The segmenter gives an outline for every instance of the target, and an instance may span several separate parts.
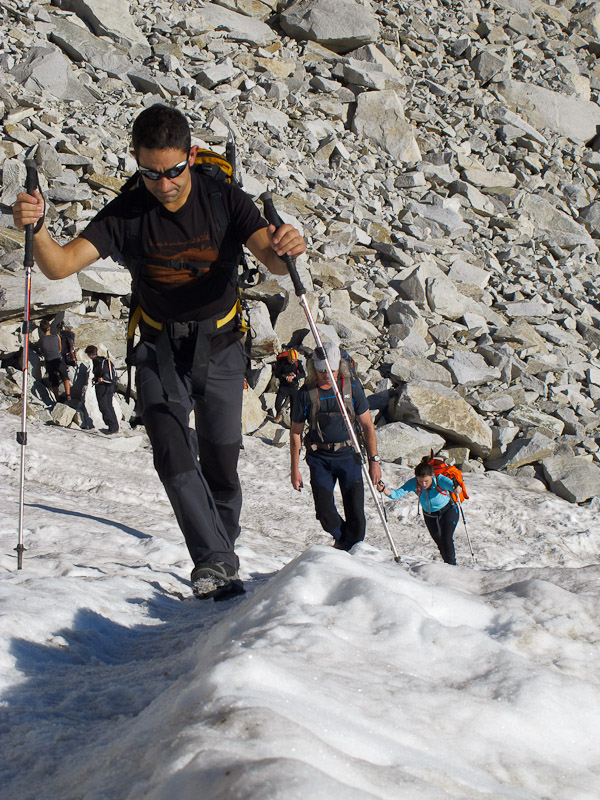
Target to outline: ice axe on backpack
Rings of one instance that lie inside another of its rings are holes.
[[[283,260],[289,273],[295,292],[304,311],[311,331],[317,345],[317,354],[319,359],[325,362],[329,378],[334,391],[335,397],[351,440],[355,453],[361,464],[361,468],[367,484],[370,490],[392,550],[395,562],[399,562],[400,558],[391,535],[379,497],[371,481],[366,460],[361,450],[356,433],[350,419],[336,381],[321,338],[306,297],[306,292],[293,260],[290,256],[284,256]],[[266,192],[261,195],[267,221],[279,228],[283,223],[274,206],[271,192]]]
[[[31,274],[34,261],[33,252],[34,224],[27,224],[25,232],[25,249],[24,258],[25,278],[24,319],[22,329],[23,336],[22,391],[22,405],[21,430],[17,432],[16,437],[18,443],[21,447],[19,506],[18,540],[16,549],[17,555],[17,569],[22,569],[23,553],[25,549],[23,541],[24,495],[25,471],[25,449],[27,442],[26,422],[27,418],[29,345],[31,286]],[[29,157],[25,162],[26,168],[26,192],[31,195],[38,186],[36,163]]]

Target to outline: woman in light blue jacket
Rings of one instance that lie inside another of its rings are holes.
[[[433,468],[428,462],[430,458],[426,457],[415,467],[415,478],[410,479],[397,490],[389,490],[381,480],[377,488],[394,501],[412,492],[417,493],[423,512],[425,523],[445,562],[449,564],[456,565],[456,561],[453,537],[455,529],[459,519],[459,510],[451,495],[455,488],[453,481],[449,478],[443,475],[436,476]]]

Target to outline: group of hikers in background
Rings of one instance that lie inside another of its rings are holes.
[[[249,195],[224,172],[207,166],[200,148],[192,143],[188,121],[177,109],[158,103],[143,110],[133,122],[131,151],[139,168],[120,195],[108,203],[77,237],[61,245],[50,236],[45,224],[45,201],[39,189],[19,194],[13,208],[13,219],[20,230],[32,225],[34,257],[43,274],[50,279],[64,279],[100,259],[120,254],[133,277],[127,360],[135,369],[137,407],[152,446],[155,465],[192,558],[191,585],[196,597],[222,599],[243,591],[235,545],[238,535],[242,496],[237,467],[240,450],[243,389],[249,359],[242,341],[247,329],[241,310],[238,275],[244,245],[273,275],[287,275],[286,261],[305,253],[306,243],[300,232],[290,224],[268,224]],[[307,365],[307,381],[296,351],[290,350],[277,366],[278,390],[274,418],[280,418],[286,400],[291,400],[291,481],[296,490],[303,486],[298,463],[305,426],[308,465],[317,518],[340,549],[347,550],[365,537],[364,492],[360,465],[351,447],[324,360],[314,353]],[[352,366],[334,343],[326,343],[326,355],[348,411],[361,432],[368,460],[368,475],[374,486],[380,485],[381,473],[375,431],[365,394]],[[442,511],[444,485],[434,477],[430,485],[421,485],[420,501],[429,516]],[[99,404],[106,412],[110,394],[95,352],[90,347]],[[453,564],[447,542],[452,514],[440,515],[436,542],[444,543],[443,558]],[[337,482],[343,494],[344,518],[335,507],[333,491]],[[71,389],[59,365],[50,379],[62,378],[67,395]],[[48,347],[47,364],[57,360],[55,348]],[[190,412],[194,411],[195,436],[189,435]],[[105,417],[109,430],[115,422]]]
[[[69,369],[75,370],[78,366],[74,333],[57,320],[42,319],[39,324],[39,340],[36,348],[43,360],[47,379],[56,402],[64,402],[68,404],[73,400],[71,375]],[[106,433],[111,434],[119,431],[119,424],[113,401],[117,381],[117,377],[114,365],[108,354],[100,356],[96,345],[90,345],[84,350],[91,362],[92,380],[99,409],[106,427]],[[59,392],[61,382],[64,388],[64,393]],[[85,405],[85,391],[81,399]]]

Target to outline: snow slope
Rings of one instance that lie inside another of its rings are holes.
[[[459,799],[596,800],[600,793],[600,568],[600,502],[577,508],[544,491],[537,481],[519,482],[499,473],[468,477],[470,499],[464,508],[477,563],[473,565],[462,522],[456,533],[458,567],[442,564],[416,512],[416,498],[386,505],[402,564],[395,563],[369,496],[367,541],[350,554],[333,550],[315,520],[310,492],[294,493],[288,480],[288,453],[247,436],[240,463],[245,499],[239,553],[248,594],[226,603],[191,600],[188,579],[191,564],[141,435],[115,438],[31,424],[26,456],[25,545],[23,570],[16,569],[20,448],[14,438],[21,421],[0,411],[0,637],[0,786],[3,800],[138,800],[239,800]],[[411,474],[406,468],[384,464],[387,485],[397,486]]]

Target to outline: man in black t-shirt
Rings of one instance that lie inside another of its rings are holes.
[[[190,128],[183,114],[159,103],[144,110],[135,120],[132,135],[133,152],[138,164],[139,181],[137,187],[110,202],[79,236],[62,247],[51,238],[43,222],[44,202],[40,192],[19,195],[12,212],[19,229],[34,224],[34,256],[42,272],[51,279],[65,278],[105,256],[120,252],[132,274],[133,323],[139,323],[141,339],[129,359],[136,367],[137,398],[143,421],[152,442],[155,466],[169,498],[193,560],[192,587],[197,597],[224,596],[242,590],[234,544],[240,530],[241,490],[236,467],[241,439],[241,411],[246,360],[237,313],[236,274],[243,244],[274,274],[287,274],[281,256],[298,256],[307,248],[301,234],[289,224],[269,227],[250,198],[239,187],[198,174],[193,168],[198,146],[191,146]],[[195,411],[196,433],[189,431],[190,411]]]
[[[304,440],[316,515],[324,530],[332,535],[336,549],[350,550],[353,545],[364,539],[366,524],[364,509],[364,490],[361,464],[355,451],[327,371],[324,359],[320,359],[315,351],[307,364],[307,379],[298,394],[292,410],[292,422],[290,434],[291,480],[294,489],[299,490],[304,486],[299,466],[303,430],[308,422],[308,429]],[[369,462],[369,474],[374,486],[381,478],[375,431],[367,400],[360,382],[352,374],[347,360],[342,358],[339,347],[331,342],[324,342],[324,348],[351,423],[359,422],[364,438],[364,443]],[[344,508],[345,520],[335,506],[334,489],[339,482]]]

